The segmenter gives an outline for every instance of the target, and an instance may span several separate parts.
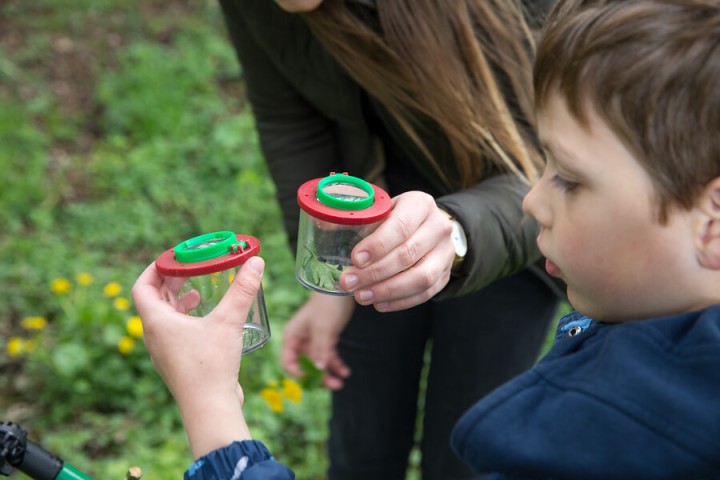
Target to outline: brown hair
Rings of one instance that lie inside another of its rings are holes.
[[[534,181],[542,167],[542,159],[535,142],[531,73],[534,47],[533,34],[524,19],[522,8],[513,0],[376,0],[379,25],[374,26],[360,19],[347,8],[346,0],[324,0],[320,7],[303,16],[316,36],[334,55],[355,80],[385,107],[428,159],[446,184],[451,185],[423,141],[423,119],[430,119],[446,136],[452,149],[462,186],[469,186],[498,168],[513,171]]]
[[[541,110],[551,94],[558,93],[566,102],[569,110],[582,124],[587,125],[587,108],[593,108],[635,156],[652,179],[659,201],[659,221],[665,222],[671,205],[690,209],[704,186],[720,174],[720,21],[720,1],[710,0],[560,0],[549,16],[538,49],[534,75],[537,109]]]

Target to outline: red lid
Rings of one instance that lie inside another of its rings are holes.
[[[308,181],[299,187],[297,197],[300,208],[313,217],[336,224],[345,225],[363,225],[375,223],[385,219],[390,213],[392,207],[391,198],[385,191],[373,184],[369,184],[373,191],[373,201],[371,206],[361,209],[351,210],[335,208],[325,204],[318,200],[318,185],[324,178],[319,178]],[[331,176],[340,177],[332,171]]]
[[[190,277],[210,274],[226,270],[243,264],[250,258],[259,254],[260,250],[260,243],[258,239],[248,235],[236,234],[235,237],[238,242],[228,247],[228,253],[207,260],[181,263],[176,260],[175,255],[175,248],[168,249],[156,259],[155,264],[158,271],[162,276],[185,277]]]

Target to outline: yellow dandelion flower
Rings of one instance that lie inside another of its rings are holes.
[[[60,295],[68,293],[71,289],[71,284],[69,280],[65,278],[55,278],[51,283],[50,287],[52,292],[56,294]]]
[[[282,380],[282,395],[290,401],[297,404],[301,401],[303,392],[302,388],[298,383],[291,379],[286,378]]]
[[[277,390],[272,388],[263,388],[260,393],[262,397],[268,405],[271,411],[275,413],[282,413],[284,409],[282,397],[281,393]]]
[[[228,284],[231,284],[233,281],[235,277],[235,272],[233,271],[228,274]]]
[[[44,317],[38,316],[33,316],[29,317],[26,317],[21,320],[21,325],[24,329],[31,330],[40,330],[44,329],[47,325],[47,321]]]
[[[81,272],[76,275],[76,280],[79,285],[86,286],[91,285],[94,279],[94,277],[89,273],[85,272]]]
[[[128,355],[133,349],[135,343],[135,339],[127,336],[123,336],[118,342],[117,346],[120,353],[124,355]]]
[[[24,349],[25,345],[25,341],[19,337],[11,337],[8,341],[6,347],[6,351],[9,357],[16,357],[20,355]]]
[[[123,297],[118,297],[114,299],[113,304],[115,308],[121,311],[125,311],[126,310],[130,307],[130,303],[128,299]]]
[[[128,319],[127,324],[127,331],[130,336],[136,338],[142,337],[143,333],[143,327],[141,318],[138,316],[133,316]]]
[[[110,282],[104,287],[103,292],[107,297],[114,297],[118,295],[122,290],[122,286],[117,282]]]

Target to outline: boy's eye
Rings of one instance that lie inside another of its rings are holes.
[[[566,179],[556,174],[552,178],[552,182],[554,186],[565,192],[570,192],[577,188],[579,185],[578,183]]]

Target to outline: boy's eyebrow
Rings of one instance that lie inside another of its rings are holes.
[[[571,169],[573,165],[578,162],[578,158],[559,144],[555,142],[543,139],[541,139],[541,146],[548,156],[549,156],[553,159],[554,163],[559,163]]]

